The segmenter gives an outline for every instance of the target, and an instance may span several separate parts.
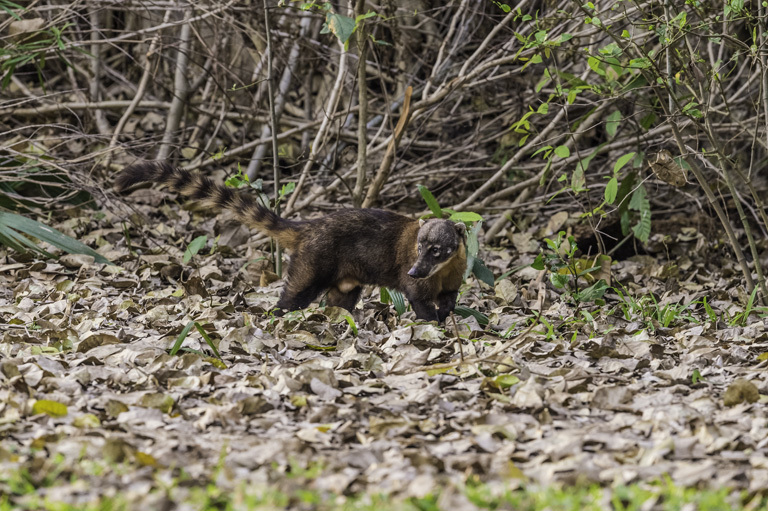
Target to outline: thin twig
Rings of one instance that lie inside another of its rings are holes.
[[[454,327],[455,341],[457,345],[460,357],[460,360],[463,364],[464,358],[462,342],[455,317],[453,311],[450,312],[450,317],[452,321],[453,327]]]
[[[359,107],[358,116],[358,132],[357,177],[353,194],[353,201],[356,207],[361,207],[363,200],[363,190],[365,182],[367,169],[366,154],[367,144],[368,100],[367,96],[366,61],[367,37],[365,23],[361,18],[356,31],[359,56],[358,69],[358,103]],[[365,14],[365,0],[357,0],[354,11],[356,19]]]
[[[312,18],[306,15],[300,22],[301,27],[299,37],[295,39],[290,51],[278,88],[276,96],[272,97],[274,87],[272,75],[269,75],[268,82],[270,113],[271,122],[262,126],[261,138],[265,139],[275,132],[286,104],[286,96],[289,92],[292,81],[295,75],[297,65],[299,61],[300,43],[306,36],[311,26]],[[267,144],[260,144],[255,149],[246,171],[249,179],[254,180],[258,174],[267,149]],[[267,67],[272,61],[274,52],[270,30],[267,26]],[[269,25],[269,20],[265,19],[265,23]],[[271,118],[274,112],[274,119]]]
[[[263,0],[263,5],[265,20],[265,29],[267,44],[267,75],[268,97],[271,123],[274,185],[275,202],[274,206],[276,215],[280,214],[279,198],[280,196],[280,170],[278,162],[277,121],[276,103],[274,94],[273,83],[273,50],[270,29],[268,0]],[[274,241],[275,249],[274,259],[275,267],[275,272],[278,276],[282,276],[282,253],[281,248],[277,240]]]
[[[302,188],[318,154],[329,127],[331,118],[336,110],[346,72],[348,51],[344,47],[339,41],[339,45],[341,50],[335,83],[328,100],[324,118],[311,146],[310,153],[301,173],[296,186],[286,206],[286,210],[292,210],[297,199],[300,195]]]
[[[162,141],[156,159],[163,160],[167,159],[171,151],[173,138],[180,125],[182,116],[188,93],[187,68],[191,34],[191,21],[190,23],[194,9],[191,5],[186,9],[184,18],[187,22],[182,25],[180,33],[180,41],[176,60],[173,97]]]

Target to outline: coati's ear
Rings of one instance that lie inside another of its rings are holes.
[[[456,230],[460,237],[464,237],[466,233],[466,224],[462,222],[459,222],[454,224],[454,226]]]
[[[421,228],[426,222],[427,221],[423,218],[420,218],[419,221],[419,227]]]

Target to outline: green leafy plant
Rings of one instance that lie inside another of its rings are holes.
[[[60,27],[53,27],[32,29],[27,33],[23,34],[20,39],[0,47],[0,90],[6,89],[13,75],[17,68],[30,64],[36,67],[41,85],[43,81],[41,72],[45,64],[47,54],[51,49],[66,65],[70,65],[63,52],[66,48],[62,34],[71,24],[66,24]],[[0,4],[0,9],[20,21],[20,17],[14,13],[12,9],[22,9],[22,7],[7,0],[3,0]]]
[[[544,239],[549,250],[540,252],[531,266],[536,270],[549,270],[550,281],[555,288],[564,290],[576,303],[587,302],[600,302],[608,287],[604,279],[600,279],[583,289],[579,288],[579,279],[582,278],[589,283],[588,276],[600,269],[600,267],[593,265],[591,260],[576,258],[577,245],[573,236],[566,236],[565,231],[560,231],[555,239]]]
[[[406,306],[404,296],[398,291],[382,286],[380,289],[380,301],[385,304],[392,304],[395,308],[397,315],[400,316],[406,311]]]
[[[716,313],[708,302],[707,297],[703,297],[699,302],[693,302],[702,305],[707,316],[709,320],[713,323],[717,323],[718,317]]]
[[[724,318],[727,322],[729,326],[747,326],[749,315],[755,311],[766,312],[765,308],[761,307],[756,308],[755,304],[758,288],[755,288],[750,295],[742,311],[730,315],[727,311],[724,314]]]
[[[627,321],[641,320],[647,329],[654,331],[657,326],[667,328],[683,319],[695,324],[700,323],[689,311],[696,302],[687,304],[677,303],[660,304],[653,294],[644,295],[638,298],[634,297],[624,288],[624,292],[616,286],[614,290],[619,296],[618,306]]]
[[[197,330],[211,349],[217,360],[217,364],[224,369],[226,366],[221,357],[216,346],[213,342],[211,338],[200,323],[196,321],[189,321],[179,335],[169,352],[170,356],[175,356],[182,348],[183,343],[186,338],[193,327]],[[195,353],[203,355],[203,353],[188,348],[184,348],[184,351]]]

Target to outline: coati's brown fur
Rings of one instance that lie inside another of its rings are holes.
[[[221,185],[204,176],[161,162],[146,162],[127,167],[117,176],[116,186],[119,191],[141,182],[154,182],[166,185],[183,196],[202,201],[212,207],[231,210],[241,222],[272,237],[292,253],[285,285],[276,307],[287,310],[305,309],[323,290],[328,290],[327,300],[329,304],[352,310],[359,299],[363,284],[374,284],[399,290],[407,297],[419,319],[443,321],[453,311],[466,266],[465,225],[441,219],[418,221],[393,212],[377,209],[353,209],[341,210],[316,219],[300,221],[281,218],[259,203],[254,196]]]

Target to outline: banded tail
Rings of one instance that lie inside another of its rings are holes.
[[[147,182],[154,182],[167,185],[170,189],[188,198],[201,201],[210,206],[232,211],[240,222],[275,239],[283,246],[289,249],[297,248],[298,242],[300,223],[282,218],[259,203],[253,195],[240,192],[217,183],[199,173],[172,166],[166,162],[142,162],[125,168],[116,178],[115,187],[119,192],[135,184]]]

